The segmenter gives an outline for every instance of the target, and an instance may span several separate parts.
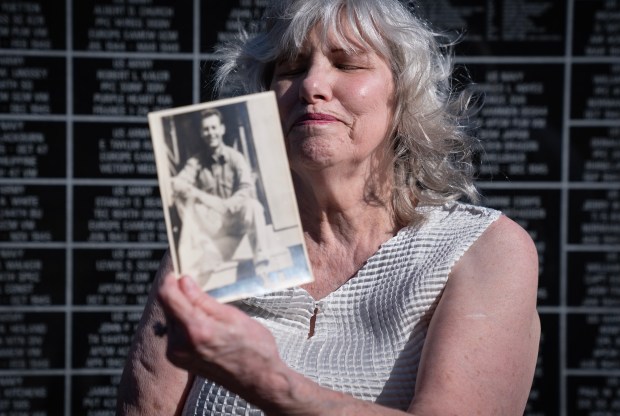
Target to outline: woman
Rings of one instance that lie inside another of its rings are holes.
[[[526,231],[494,210],[453,202],[462,197],[474,198],[469,138],[462,123],[467,97],[455,97],[448,88],[452,65],[432,32],[396,0],[297,0],[276,2],[268,11],[266,32],[244,38],[228,50],[218,78],[221,83],[243,81],[246,92],[272,89],[276,94],[310,259],[316,280],[311,284],[223,306],[198,289],[187,276],[177,280],[170,272],[169,260],[164,261],[132,349],[119,391],[119,414],[254,414],[337,415],[394,414],[438,415],[455,414],[511,415],[523,413],[535,367],[540,329],[536,310],[537,254]],[[166,321],[165,337],[153,334]]]

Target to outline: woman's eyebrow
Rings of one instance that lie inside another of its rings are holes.
[[[352,46],[346,48],[344,47],[334,47],[330,49],[329,48],[329,52],[333,54],[342,54],[349,55],[364,56],[369,54],[369,52],[366,48],[360,47],[354,45],[350,45]]]

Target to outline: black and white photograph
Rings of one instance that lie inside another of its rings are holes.
[[[148,113],[171,254],[176,274],[193,276],[203,289],[222,301],[229,301],[311,281],[312,277],[308,264],[275,99],[272,92],[267,92]]]

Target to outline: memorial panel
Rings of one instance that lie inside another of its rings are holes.
[[[63,313],[49,312],[43,313],[27,312],[0,313],[0,370],[35,370],[64,369],[65,363],[65,317]]]
[[[620,127],[574,127],[570,129],[571,134],[570,157],[570,177],[571,181],[580,182],[600,182],[607,183],[620,182]]]
[[[571,369],[592,370],[620,370],[620,314],[614,313],[573,313],[567,315],[567,367]]]
[[[65,241],[66,232],[64,219],[66,214],[65,187],[59,186],[27,185],[18,184],[14,185],[0,185],[0,240],[15,243]]]
[[[23,376],[8,375],[0,377],[0,411],[3,416],[52,416],[61,415],[65,413],[64,392],[64,377],[60,376]]]
[[[620,18],[618,12],[620,5],[617,0],[574,0],[574,18],[573,23],[574,27],[572,35],[573,45],[573,55],[579,55],[596,57],[609,56],[620,56]]]
[[[568,5],[564,2],[551,1],[505,0],[490,1],[486,0],[445,0],[441,1],[421,0],[419,10],[437,27],[444,30],[455,30],[465,34],[463,41],[456,46],[457,56],[562,56],[564,52],[565,19]]]
[[[568,305],[572,306],[595,307],[620,307],[620,252],[616,251],[602,252],[571,252],[568,258],[568,277],[567,281],[568,287]]]
[[[569,234],[569,243],[574,244],[599,245],[613,245],[617,247],[620,243],[620,190],[588,189],[586,190],[572,190],[569,195],[569,218],[568,222]]]
[[[66,270],[64,261],[65,251],[60,249],[34,249],[12,248],[0,248],[0,305],[7,306],[40,306],[61,305],[66,302],[65,290],[66,278]]]
[[[0,49],[19,49],[44,51],[64,49],[66,45],[65,39],[66,15],[66,5],[65,1],[33,0],[26,1],[20,0],[3,0],[0,4]]]
[[[10,55],[0,56],[0,113],[15,114],[35,114],[39,115],[54,114],[62,114],[66,112],[66,59],[62,57],[45,57]]]
[[[474,89],[483,96],[484,105],[478,116],[480,128],[478,134],[484,148],[481,157],[480,171],[479,175],[481,180],[536,181],[556,181],[560,179],[561,171],[560,165],[561,155],[561,131],[563,100],[561,66],[532,64],[490,65],[470,64],[466,66],[475,84]]]
[[[141,311],[117,311],[113,312],[77,312],[73,314],[72,368],[79,369],[99,370],[122,369],[127,356],[131,341],[142,313]]]
[[[75,78],[79,83],[74,90],[74,113],[101,116],[145,116],[148,112],[192,103],[192,69],[191,61],[180,61],[156,59],[131,59],[76,58],[73,62]]]
[[[73,219],[75,241],[98,243],[114,242],[118,243],[141,242],[145,243],[158,242],[165,243],[167,239],[166,229],[158,186],[154,184],[147,186],[75,186],[74,191],[74,209],[75,215]]]
[[[66,122],[38,122],[5,120],[0,120],[0,178],[58,178],[65,177],[67,173],[66,154]]]
[[[73,160],[74,164],[74,177],[79,178],[156,179],[156,170],[152,145],[149,130],[147,124],[111,123],[75,123],[74,128]]]
[[[567,380],[567,395],[568,399],[567,408],[567,416],[599,416],[616,415],[620,414],[620,377],[614,376],[586,376],[569,376]]]
[[[571,90],[572,88],[571,111],[571,119],[602,120],[614,122],[620,119],[620,63],[613,64],[595,63],[574,63],[572,67]]]
[[[76,305],[106,306],[119,305],[144,305],[150,289],[153,278],[158,268],[165,249],[116,249],[76,250],[74,257],[74,266],[73,301]]]
[[[72,376],[72,409],[74,414],[84,416],[115,416],[117,387],[120,379],[120,375],[114,375],[110,376],[104,375],[96,376]]]
[[[201,21],[210,23],[201,25],[200,29],[201,46],[200,48],[202,53],[212,53],[214,45],[232,40],[239,33],[240,29],[249,27],[257,24],[259,25],[265,22],[260,19],[269,0],[236,0],[209,4],[207,8],[205,4],[201,8]]]
[[[75,47],[77,50],[116,52],[167,53],[192,52],[192,2],[187,1],[174,3],[164,0],[82,0],[74,2],[72,10],[73,14]]]

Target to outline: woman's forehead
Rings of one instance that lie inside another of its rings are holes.
[[[294,57],[305,54],[315,47],[320,46],[323,52],[331,52],[335,51],[358,55],[367,53],[378,52],[358,28],[353,28],[348,22],[344,21],[339,27],[328,26],[322,23],[316,24],[299,45],[289,45],[282,55],[289,55],[289,57]]]

